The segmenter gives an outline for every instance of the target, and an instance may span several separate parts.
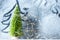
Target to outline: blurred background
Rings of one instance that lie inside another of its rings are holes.
[[[37,24],[36,24],[33,26],[34,30],[32,29],[32,26],[29,24],[29,26],[27,26],[27,23],[26,22],[23,22],[23,27],[24,28],[23,31],[25,35],[21,37],[21,39],[26,39],[29,38],[30,39],[32,38],[32,39],[60,39],[60,0],[18,0],[19,6],[21,10],[24,14],[21,14],[22,17],[24,16],[25,18],[23,18],[24,20],[30,20],[31,21],[31,23],[35,23],[36,22]],[[8,25],[4,25],[1,23],[3,20],[5,20],[9,18],[9,20],[5,21],[5,23],[7,23],[8,24],[8,22],[10,21],[10,18],[11,18],[14,9],[14,6],[17,2],[16,0],[0,0],[0,38],[1,40],[8,40],[9,39],[10,40],[11,37],[9,35],[8,33],[4,33],[1,30],[8,26],[8,28],[5,29],[4,31],[9,31],[9,26]],[[30,28],[30,30],[33,30],[33,31],[36,30],[37,31],[37,33],[36,32],[33,32],[31,34],[34,34],[35,33],[35,35],[33,35],[33,37],[29,34],[30,31],[29,32],[24,32],[27,31],[26,28],[28,28],[29,29]],[[4,16],[5,14],[7,15],[7,14],[10,15],[11,14],[10,18],[9,17],[6,17]],[[27,9],[26,11],[25,9]],[[9,11],[11,11],[10,13]],[[25,17],[24,15],[26,15]],[[28,14],[25,14],[28,13]],[[28,18],[26,19],[26,18]],[[29,22],[27,21],[27,22]],[[30,27],[28,28],[28,27]],[[37,30],[37,29],[39,29]],[[8,13],[9,13],[9,14]],[[25,23],[26,23],[26,24]],[[25,30],[25,31],[24,30]],[[27,35],[28,34],[28,35]]]

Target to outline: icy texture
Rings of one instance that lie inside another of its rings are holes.
[[[23,8],[30,8],[28,9],[28,14],[27,17],[31,18],[30,17],[36,18],[35,19],[38,19],[39,23],[38,25],[39,32],[38,32],[37,39],[39,37],[39,38],[60,38],[60,17],[59,14],[60,14],[60,0],[18,0],[19,1],[19,5],[20,5],[21,11],[26,12]],[[2,17],[4,13],[6,13],[8,9],[8,10],[11,9],[15,2],[15,0],[13,1],[10,0],[10,2],[8,2],[8,0],[5,1],[4,0],[2,1],[2,0],[0,0],[0,4],[1,6],[0,7],[1,14],[0,17],[1,19],[0,20],[2,20]],[[0,27],[1,27],[1,24],[3,28],[3,25],[0,23]],[[2,2],[2,3],[1,3]],[[9,3],[9,4],[8,3]],[[11,3],[11,4],[10,3]],[[10,4],[10,5],[9,4]],[[5,10],[4,10],[5,9]]]

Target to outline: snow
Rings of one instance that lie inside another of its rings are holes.
[[[43,1],[39,0],[35,1],[37,0],[18,0],[19,2],[20,7],[23,12],[24,12],[26,11],[22,9],[25,8],[29,8],[28,11],[29,12],[28,17],[30,15],[34,17],[38,17],[39,22],[38,26],[40,27],[38,27],[39,31],[39,36],[40,34],[43,35],[42,38],[60,38],[60,17],[58,15],[60,12],[60,10],[57,6],[56,8],[58,9],[59,13],[57,15],[52,13],[51,10],[54,10],[56,13],[56,10],[52,7],[56,7],[54,6],[59,5],[59,7],[60,7],[59,3],[60,5],[60,0],[58,0],[58,2],[57,4],[55,0],[41,0]],[[15,0],[8,0],[10,1],[6,0],[7,1],[3,0],[0,0],[0,30],[3,29],[5,26],[6,25],[1,24],[1,21],[3,18],[4,13],[8,12],[14,5],[16,2]],[[1,36],[0,34],[0,39],[3,39],[1,40],[6,39],[8,40],[9,37],[9,35],[1,32],[1,30],[0,32]],[[46,1],[47,3],[45,6]],[[1,4],[1,2],[2,2],[2,3]],[[4,27],[3,28],[3,26],[4,26]],[[8,30],[8,29],[7,28],[7,30]],[[7,37],[8,37],[8,38],[7,38]]]

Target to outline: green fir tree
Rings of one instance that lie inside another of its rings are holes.
[[[9,30],[10,35],[15,37],[19,37],[23,35],[22,26],[22,22],[20,12],[18,5],[15,6],[17,7],[15,7],[13,15],[10,22],[10,32]]]

